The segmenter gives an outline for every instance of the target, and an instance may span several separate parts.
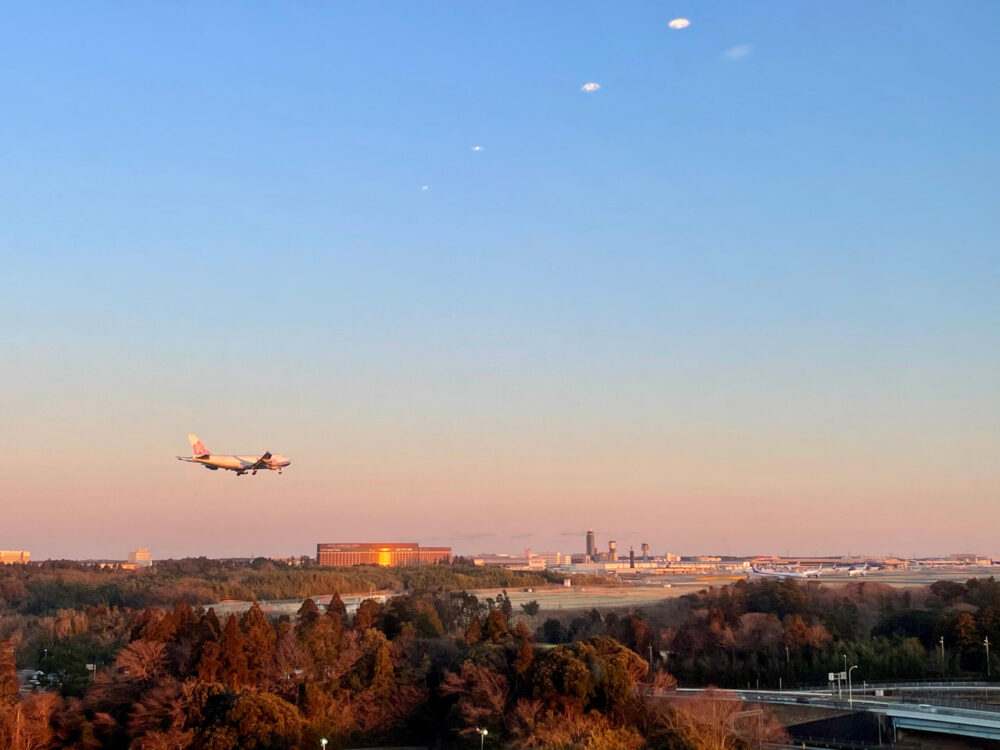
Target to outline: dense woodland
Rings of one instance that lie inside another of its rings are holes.
[[[0,566],[0,747],[30,750],[45,748],[116,748],[142,750],[291,749],[316,747],[323,736],[333,749],[385,744],[478,748],[477,727],[489,730],[488,746],[519,748],[739,748],[747,738],[733,731],[720,706],[740,706],[708,699],[677,704],[647,697],[651,687],[668,690],[673,684],[737,687],[820,682],[847,659],[861,666],[857,679],[981,676],[985,666],[982,638],[1000,639],[1000,587],[991,578],[903,591],[867,581],[837,585],[771,579],[709,589],[634,611],[564,613],[553,619],[529,604],[515,609],[506,596],[478,599],[458,584],[468,577],[470,586],[529,585],[545,579],[490,569],[456,568],[316,570],[181,561],[156,572],[95,571],[71,565]],[[307,599],[296,616],[269,619],[257,605],[240,616],[221,618],[202,605],[239,589],[290,599],[292,590],[329,590],[339,575],[345,593],[372,585],[401,591],[385,603],[367,599],[351,617],[337,595],[326,612]],[[42,670],[39,693],[19,694],[16,667]],[[177,597],[171,607],[157,606],[168,593]],[[935,645],[942,636],[946,644],[944,660]]]
[[[30,615],[49,615],[61,610],[94,606],[138,608],[172,606],[179,598],[193,605],[204,605],[227,600],[260,601],[303,598],[332,593],[367,593],[373,590],[406,591],[433,591],[534,586],[563,580],[550,574],[514,572],[494,567],[474,566],[459,559],[456,564],[393,568],[366,566],[347,568],[294,567],[260,558],[249,563],[192,558],[159,562],[155,568],[137,571],[124,571],[119,568],[83,564],[71,561],[48,561],[37,565],[0,567],[0,612]]]
[[[647,658],[652,652],[654,666],[669,671],[682,685],[744,688],[749,685],[772,688],[823,684],[829,671],[842,671],[845,654],[850,665],[860,665],[855,679],[871,681],[954,678],[986,678],[985,637],[994,643],[1000,636],[1000,586],[992,577],[961,582],[939,581],[925,587],[902,589],[870,581],[835,584],[774,579],[738,583],[686,595],[620,618],[615,612],[546,620],[539,635],[545,642],[566,642],[606,633]],[[939,639],[945,642],[943,659]],[[1000,666],[994,661],[992,673]]]

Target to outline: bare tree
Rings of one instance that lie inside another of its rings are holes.
[[[778,741],[785,738],[784,730],[762,709],[746,710],[747,705],[730,692],[709,689],[702,697],[678,699],[655,713],[652,723],[653,734],[671,734],[682,743],[700,750],[738,750],[745,746],[747,740],[759,741],[763,740]]]

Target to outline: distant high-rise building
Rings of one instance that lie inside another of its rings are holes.
[[[0,564],[26,564],[30,562],[30,552],[26,550],[0,550]]]
[[[650,550],[649,544],[644,542],[641,545],[642,556],[644,561],[648,561],[649,557],[649,548]]]
[[[617,551],[617,544],[615,540],[610,540],[609,543],[609,552],[608,550],[609,561],[613,562],[617,562],[618,558]]]
[[[597,555],[596,537],[594,532],[592,529],[587,531],[586,540],[586,554],[592,560],[596,559]]]
[[[152,567],[153,563],[151,554],[147,548],[140,547],[136,550],[128,553],[128,562],[137,566],[138,567]]]
[[[634,547],[630,546],[629,551],[629,558],[630,568],[635,568],[635,558]]]

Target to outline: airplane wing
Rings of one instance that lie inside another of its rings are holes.
[[[255,471],[262,468],[266,468],[266,463],[272,456],[271,452],[266,452],[258,459],[252,464],[244,469],[244,471]]]

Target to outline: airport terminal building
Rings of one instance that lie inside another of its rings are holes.
[[[417,542],[411,543],[318,543],[317,548],[317,564],[321,566],[342,567],[359,565],[404,566],[446,563],[451,562],[451,547],[421,547]]]

